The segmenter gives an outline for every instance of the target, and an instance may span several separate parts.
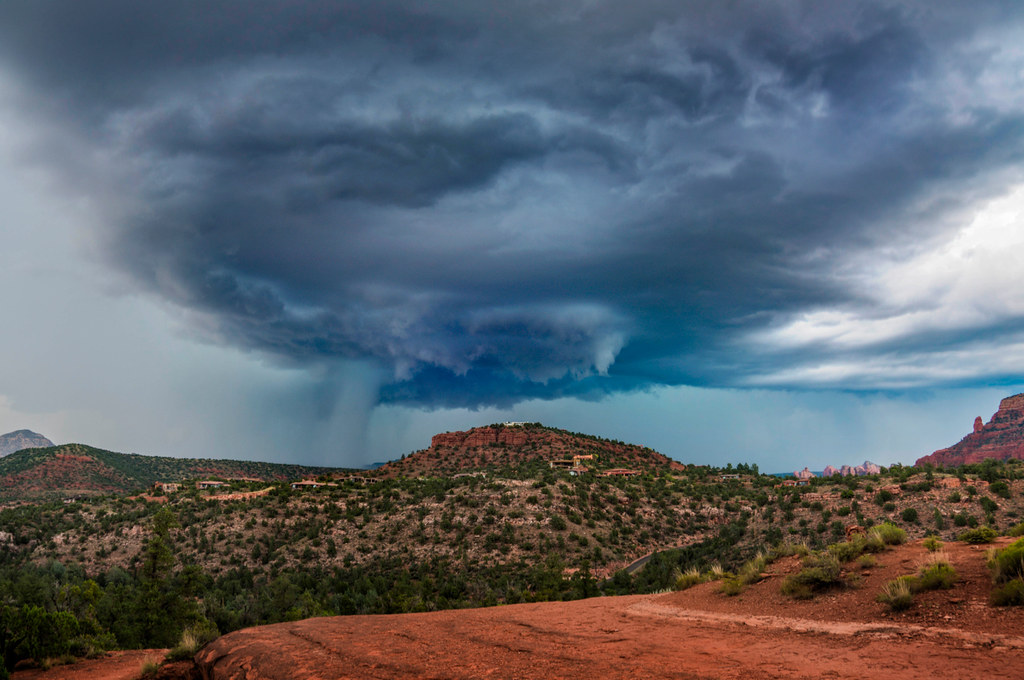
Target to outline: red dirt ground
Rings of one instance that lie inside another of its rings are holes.
[[[775,573],[732,598],[720,594],[713,582],[682,592],[405,615],[320,618],[243,630],[220,638],[198,654],[196,671],[203,680],[300,680],[354,678],[388,679],[423,678],[559,678],[563,679],[648,678],[759,680],[774,678],[884,678],[888,680],[1019,679],[1024,677],[1024,608],[994,609],[987,604],[990,579],[984,564],[986,548],[951,543],[945,548],[962,581],[952,590],[919,594],[911,610],[895,615],[874,600],[885,581],[915,571],[927,553],[919,543],[880,554],[870,570],[849,565],[848,574],[859,584],[806,601],[795,601],[779,594],[780,577],[798,567],[796,558],[782,559],[770,567]],[[37,675],[37,679],[111,680],[125,676]]]
[[[84,660],[69,665],[55,666],[45,671],[38,669],[19,670],[12,674],[12,680],[134,680],[139,677],[142,666],[147,660],[161,661],[167,653],[167,649],[111,652],[97,658]]]

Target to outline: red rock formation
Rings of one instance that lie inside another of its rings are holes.
[[[972,463],[976,463],[989,458],[1004,460],[1012,458],[1024,460],[1024,393],[1002,399],[999,408],[987,424],[983,424],[980,417],[976,418],[973,431],[952,447],[936,451],[917,460],[916,465],[930,464],[946,466],[956,466]]]
[[[579,455],[591,456],[596,466],[618,465],[633,468],[660,467],[664,466],[674,470],[685,470],[686,466],[648,448],[527,423],[488,425],[466,431],[442,433],[432,436],[430,448],[415,452],[398,461],[393,461],[382,467],[379,474],[385,477],[402,475],[453,474],[491,466],[516,465],[529,460],[568,461]]]

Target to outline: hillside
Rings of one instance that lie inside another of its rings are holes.
[[[55,444],[44,436],[26,429],[22,429],[2,435],[0,435],[0,458],[20,450],[30,448],[51,447]]]
[[[983,546],[948,543],[942,553],[957,574],[952,588],[919,593],[908,610],[894,613],[876,599],[886,582],[916,571],[931,555],[920,542],[880,552],[870,567],[850,561],[841,573],[849,583],[805,601],[781,594],[780,582],[801,568],[796,555],[778,560],[764,578],[733,598],[721,593],[719,582],[705,583],[681,592],[447,612],[312,619],[244,630],[219,638],[196,655],[196,676],[231,679],[270,680],[299,677],[403,679],[435,677],[441,668],[447,678],[513,677],[612,678],[710,677],[727,679],[816,677],[908,679],[1017,678],[1024,667],[1024,609],[991,606],[988,599],[991,582]]]
[[[340,469],[245,461],[177,458],[117,453],[79,444],[22,450],[0,459],[0,501],[133,493],[151,486],[156,482],[176,482],[203,477],[248,478],[269,481],[280,481],[336,473]]]
[[[443,433],[433,436],[430,447],[413,453],[398,461],[393,461],[381,467],[380,474],[386,477],[434,475],[449,475],[464,472],[514,467],[532,461],[548,462],[570,460],[575,456],[594,456],[584,463],[589,470],[599,471],[611,468],[626,468],[644,471],[684,471],[685,466],[649,448],[544,426],[538,423],[496,424],[464,431]]]
[[[1004,460],[1013,459],[1024,460],[1024,394],[1017,394],[1001,400],[998,410],[987,423],[983,423],[980,416],[975,419],[973,431],[956,444],[918,459],[916,465],[921,466],[927,464],[950,467],[980,462],[987,459]]]

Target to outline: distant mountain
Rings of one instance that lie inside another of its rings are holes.
[[[0,459],[0,501],[138,492],[157,482],[174,482],[205,477],[244,478],[266,481],[281,481],[342,473],[342,469],[246,461],[178,458],[116,453],[80,444],[22,450]]]
[[[0,457],[2,457],[20,450],[30,448],[53,447],[54,443],[42,435],[26,429],[22,429],[5,434],[0,436]]]
[[[1014,459],[1024,460],[1024,394],[1017,394],[1001,400],[998,410],[986,424],[980,416],[975,419],[973,431],[956,444],[948,448],[939,450],[916,461],[918,466],[928,463],[945,466],[956,466],[978,462],[990,458],[999,460]]]
[[[433,435],[430,448],[415,452],[400,460],[387,463],[379,471],[385,476],[443,475],[497,467],[514,466],[533,460],[547,461],[570,460],[575,456],[594,455],[593,459],[585,462],[589,469],[598,470],[616,467],[645,470],[656,468],[684,471],[687,467],[650,448],[545,426],[538,423],[517,423],[513,424],[498,424],[461,431]]]

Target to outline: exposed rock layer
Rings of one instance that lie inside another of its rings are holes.
[[[1006,460],[1011,458],[1024,460],[1024,393],[1002,399],[997,411],[987,423],[983,424],[980,417],[975,419],[973,431],[956,444],[948,448],[939,450],[917,460],[916,465],[922,465],[928,463],[945,466],[955,466],[979,462],[986,459]]]

